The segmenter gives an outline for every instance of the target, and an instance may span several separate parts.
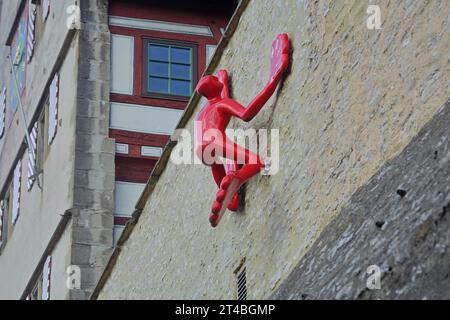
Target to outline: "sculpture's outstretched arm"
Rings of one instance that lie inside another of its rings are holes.
[[[273,94],[281,79],[284,72],[287,68],[289,63],[289,39],[287,34],[279,34],[272,44],[271,61],[271,73],[269,81],[265,87],[251,103],[243,110],[236,114],[237,109],[233,114],[245,121],[249,121],[254,118],[264,105],[270,98]]]

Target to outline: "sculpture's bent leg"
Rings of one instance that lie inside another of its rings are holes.
[[[226,176],[226,172],[227,172],[225,167],[222,163],[218,163],[218,160],[211,166],[212,172],[213,177],[219,189],[223,178]],[[239,204],[239,196],[238,192],[236,192],[228,205],[228,209],[232,211],[237,211]],[[221,193],[218,192],[216,196],[216,201],[222,203],[225,197],[225,191]]]
[[[226,175],[227,173],[236,171],[240,168],[237,162],[229,159],[225,159],[226,161],[224,165]],[[236,192],[230,203],[227,208],[232,211],[237,211],[239,206],[239,198],[240,200],[239,192]],[[219,187],[220,189],[220,184]]]

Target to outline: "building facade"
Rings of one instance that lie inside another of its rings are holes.
[[[180,118],[192,93],[198,78],[203,72],[213,53],[226,27],[233,5],[227,6],[219,1],[211,2],[204,8],[205,3],[187,4],[181,1],[161,5],[161,1],[156,1],[152,4],[145,2],[122,2],[110,2],[109,15],[109,27],[111,34],[111,90],[110,99],[111,113],[109,137],[116,141],[115,173],[115,240],[119,238],[120,233],[134,210],[134,206],[152,171]]]
[[[194,4],[177,1],[14,0],[0,2],[0,94],[0,299],[89,299],[107,263],[123,227],[133,213],[134,205],[184,110],[198,78],[203,73],[236,5],[234,1],[198,1]]]

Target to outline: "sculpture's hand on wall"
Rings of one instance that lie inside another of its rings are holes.
[[[271,64],[270,77],[271,81],[278,77],[287,69],[289,62],[289,39],[287,34],[279,34],[272,44],[271,59]]]
[[[241,111],[235,109],[230,112],[233,116],[236,116],[245,121],[249,121],[254,118],[268,100],[274,93],[283,75],[289,64],[289,38],[287,34],[279,34],[273,42],[272,44],[271,59],[271,72],[269,81],[259,94],[252,100],[248,106]]]

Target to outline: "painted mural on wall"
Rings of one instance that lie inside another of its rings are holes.
[[[219,70],[217,76],[211,75],[202,77],[197,86],[197,92],[208,100],[195,119],[196,145],[196,154],[204,164],[211,167],[213,177],[218,187],[215,199],[212,205],[209,220],[212,226],[216,227],[227,208],[232,211],[238,211],[239,195],[238,190],[247,181],[259,173],[268,165],[261,156],[235,143],[227,137],[225,131],[232,117],[238,118],[244,121],[249,121],[255,117],[274,93],[284,74],[289,64],[289,38],[287,34],[279,34],[272,44],[270,76],[266,86],[246,108],[231,98],[229,93],[228,74],[226,70]],[[231,163],[224,163],[223,159],[227,160]]]
[[[12,42],[11,49],[11,57],[13,64],[13,74],[11,74],[11,83],[10,88],[12,88],[10,96],[10,106],[13,114],[15,113],[19,105],[19,97],[16,92],[15,87],[14,80],[14,73],[16,78],[20,97],[24,97],[25,93],[26,81],[26,64],[27,32],[28,12],[28,8],[25,8],[20,19],[17,29]]]

